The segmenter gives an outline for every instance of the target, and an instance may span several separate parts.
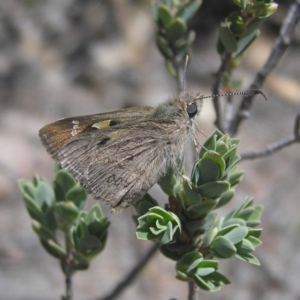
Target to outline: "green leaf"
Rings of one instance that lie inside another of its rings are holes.
[[[79,214],[79,210],[78,209],[73,202],[69,201],[65,201],[67,202],[60,203],[56,203],[56,211],[60,218],[61,222],[62,222],[65,224],[69,225],[73,224],[76,220]]]
[[[230,189],[224,193],[223,194],[215,207],[215,209],[219,208],[227,204],[231,201],[235,194],[235,190],[234,189]]]
[[[225,142],[221,141],[217,141],[216,148],[216,152],[220,154],[221,156],[225,154],[229,149],[228,150],[228,146]]]
[[[221,258],[228,258],[234,256],[236,253],[236,249],[233,243],[231,242],[227,239],[221,236],[219,236],[214,239],[214,240],[211,244],[211,245],[213,252],[214,255]]]
[[[200,269],[205,268],[210,268],[214,270],[214,271],[218,270],[218,265],[219,265],[218,261],[214,260],[202,260],[199,264],[198,266]]]
[[[193,270],[195,270],[191,273],[195,273],[196,271],[195,269],[202,260],[203,262],[203,255],[200,253],[196,251],[192,251],[192,252],[187,253],[181,257],[180,261],[179,259],[176,265],[176,270],[178,270],[184,273],[189,273]]]
[[[164,192],[165,193],[170,196],[175,196],[175,189],[176,185],[180,184],[180,180],[177,177],[173,172],[169,172],[164,176],[159,179],[158,183],[161,188]]]
[[[219,31],[219,36],[222,43],[228,53],[232,53],[238,50],[238,45],[235,37],[232,33],[228,27],[228,24],[224,23],[226,24],[222,24]]]
[[[168,7],[167,7],[163,5],[159,5],[158,10],[158,17],[159,19],[162,23],[165,28],[167,28],[172,24],[174,19],[173,18],[172,14]]]
[[[245,34],[247,29],[247,27],[246,23],[241,15],[237,12],[232,12],[228,18],[228,21],[230,25],[230,29],[232,33],[236,36],[241,36]]]
[[[194,220],[192,221],[188,221],[185,225],[186,229],[190,231],[191,232],[195,232],[201,230],[204,224],[205,224],[205,220]]]
[[[263,206],[257,205],[255,205],[254,210],[253,212],[247,220],[247,222],[255,221],[259,221],[259,220],[261,217],[263,210]]]
[[[159,207],[151,207],[149,212],[142,216],[137,219],[139,224],[136,230],[136,234],[138,239],[150,240],[159,241],[163,243],[167,243],[171,241],[178,228],[181,232],[181,224],[179,219],[174,213],[165,211],[165,210]]]
[[[138,227],[136,230],[136,233],[137,239],[142,240],[152,240],[154,239],[154,235],[150,232],[149,231],[148,229],[142,227]]]
[[[32,219],[34,219],[40,222],[40,223],[44,223],[45,222],[45,218],[43,213],[42,212],[39,207],[29,195],[25,194],[23,195],[23,199],[25,203],[27,209]]]
[[[253,246],[255,248],[261,245],[262,243],[258,238],[251,236],[247,236],[246,238]]]
[[[245,35],[246,36],[244,37],[249,36],[254,32],[258,33],[258,36],[260,32],[259,29],[264,22],[266,20],[255,18],[251,19],[247,26],[247,31]]]
[[[244,238],[241,242],[235,245],[237,249],[237,253],[239,254],[252,253],[255,249],[251,242],[249,240],[245,239]]]
[[[41,240],[41,243],[44,248],[48,253],[56,258],[61,259],[66,256],[67,251],[64,248],[54,241],[50,239],[46,240]]]
[[[242,226],[246,226],[247,224],[245,220],[238,218],[231,218],[231,219],[224,221],[223,225],[224,227],[227,226],[237,225]]]
[[[237,147],[236,145],[232,145],[230,149],[223,155],[223,158],[226,164],[226,171],[228,172],[229,167],[231,170],[235,164],[236,164],[238,160],[236,159],[240,159],[239,155],[235,154],[237,153]]]
[[[263,229],[257,229],[249,228],[249,231],[247,237],[248,239],[248,236],[252,236],[258,238],[261,236],[262,230]]]
[[[210,281],[206,281],[201,277],[196,275],[193,279],[194,279],[195,284],[200,288],[204,290],[209,291],[213,290],[215,287]]]
[[[231,174],[232,173],[230,173],[228,181],[230,182],[231,187],[234,187],[239,184],[242,179],[242,177],[244,173],[244,171],[237,171]]]
[[[183,186],[183,192],[184,190],[183,197],[184,203],[186,203],[186,205],[191,205],[201,203],[202,200],[200,194],[191,189],[191,188],[188,183],[187,183],[184,179],[182,184]]]
[[[40,239],[44,240],[53,239],[55,238],[53,232],[52,233],[49,229],[38,222],[34,220],[32,222],[32,227],[35,233],[38,235]]]
[[[176,270],[177,274],[176,278],[183,281],[189,281],[188,276],[184,273],[178,270]]]
[[[35,196],[35,201],[38,205],[42,210],[45,205],[48,208],[52,206],[53,206],[54,198],[54,194],[52,189],[47,183],[43,182],[41,182],[37,187],[36,193]],[[47,208],[46,210],[48,210]]]
[[[230,241],[232,244],[236,244],[243,240],[246,236],[248,232],[248,231],[247,227],[243,226],[238,226],[240,227],[235,228],[225,235],[223,235],[223,237]]]
[[[200,215],[203,215],[207,213],[213,209],[217,202],[215,200],[207,199],[198,204],[193,205],[189,207],[188,208],[187,210],[191,212],[194,212]]]
[[[179,39],[183,37],[187,30],[187,25],[185,21],[179,18],[177,18],[171,25],[167,30],[167,35],[170,42],[174,43]]]
[[[236,56],[238,56],[242,54],[253,42],[260,34],[260,31],[258,30],[256,30],[249,33],[246,33],[245,36],[238,41],[237,44]]]
[[[211,212],[204,218],[205,222],[205,227],[204,225],[205,230],[208,230],[210,228],[216,223],[217,219],[217,214],[215,212]]]
[[[208,232],[203,240],[202,244],[200,245],[203,247],[208,247],[212,242],[216,236],[218,232],[218,229],[216,228],[211,229],[213,230],[208,231]]]
[[[171,227],[173,227],[171,222],[169,221],[167,225],[167,227],[161,239],[161,243],[164,244],[166,244],[170,242],[171,240],[172,242],[173,235],[174,233],[172,229],[174,229]],[[175,230],[176,232],[176,227]]]
[[[219,230],[218,235],[219,236],[223,236],[227,234],[234,229],[239,227],[239,225],[235,224],[233,224],[229,226],[224,226],[224,225],[223,223],[223,228]]]
[[[238,218],[240,218],[246,220],[249,218],[254,211],[254,207],[249,207],[243,210],[235,216]]]
[[[218,286],[227,285],[225,284],[230,284],[230,281],[223,275],[218,272],[215,272],[210,275],[210,280],[211,280]]]
[[[103,218],[107,219],[104,216],[103,212],[99,204],[94,204],[89,211],[85,219],[86,219],[86,224],[89,224],[95,221],[95,220],[99,221],[103,219]]]
[[[174,54],[168,43],[165,38],[160,35],[157,35],[156,37],[156,41],[158,48],[163,56],[167,59],[171,60],[172,61],[174,57]]]
[[[182,19],[187,22],[188,21],[195,15],[202,3],[202,0],[196,0],[191,2],[187,1],[185,5],[177,12],[176,16]]]
[[[203,156],[203,159],[210,159],[216,163],[217,164],[218,164],[220,171],[220,173],[223,173],[225,169],[226,165],[224,160],[220,154],[214,151],[208,151],[210,152],[206,152]]]
[[[230,186],[230,184],[226,181],[215,181],[217,182],[212,182],[201,185],[202,186],[197,187],[197,189],[201,196],[203,199],[203,197],[214,198],[218,197],[225,192],[229,190]]]
[[[246,222],[247,226],[252,228],[257,226],[260,225],[261,221],[260,223],[260,220],[256,220],[258,221],[248,221]]]
[[[66,195],[66,200],[72,201],[78,208],[78,209],[82,210],[84,208],[88,194],[87,193],[81,186],[77,185],[70,190],[68,192]]]
[[[154,214],[160,218],[161,218],[165,221],[173,221],[173,214],[169,212],[168,212],[162,208],[158,206],[154,206],[156,207],[153,207],[148,211],[152,214],[150,215]]]
[[[134,206],[138,214],[138,216],[141,216],[145,214],[149,211],[149,209],[155,206],[159,206],[158,205],[157,201],[153,198],[147,193],[144,197],[135,203]]]
[[[241,7],[244,12],[245,12],[247,5],[249,0],[241,0]]]
[[[59,163],[58,161],[54,161],[54,171],[56,175],[60,170],[62,170],[62,168]]]
[[[177,76],[177,72],[174,66],[170,61],[166,60],[165,62],[167,70],[171,76],[175,77]]]
[[[244,253],[246,254],[236,254],[235,256],[240,259],[249,263],[259,266],[260,264],[259,260],[253,255],[248,253]]]
[[[278,5],[277,3],[258,3],[247,7],[247,12],[256,14],[258,18],[263,19],[264,19],[270,16],[274,13],[276,12]]]
[[[18,180],[19,189],[20,189],[23,195],[27,194],[33,200],[35,199],[36,189],[36,187],[29,181],[25,179],[20,179],[22,180]]]
[[[102,222],[96,221],[92,222],[88,225],[88,230],[90,234],[91,235],[96,237],[103,242],[105,241],[107,236],[107,231],[110,223],[107,221]],[[102,240],[103,238],[103,241]]]
[[[66,195],[77,183],[73,177],[66,171],[62,170],[60,170],[56,175],[54,183],[54,189],[57,202],[58,201],[62,201],[66,200]]]
[[[225,168],[225,163],[221,156],[218,155],[211,152],[208,152],[204,154],[203,158],[199,161],[198,166],[200,173],[200,177],[198,183],[198,185],[203,184],[210,182],[214,182],[218,180],[223,172]]]
[[[198,268],[197,273],[198,276],[203,277],[201,276],[206,276],[216,271],[215,270],[214,268]]]
[[[36,187],[42,182],[44,181],[43,178],[42,178],[37,174],[36,173],[33,179],[33,185]]]
[[[203,147],[201,149],[199,154],[199,158],[202,158],[205,153],[207,152],[206,149],[208,150],[215,151],[216,149],[216,142],[219,138],[224,135],[219,131],[217,129],[212,135],[208,137],[204,143]]]
[[[79,247],[84,250],[97,250],[101,249],[103,245],[102,245],[101,241],[97,238],[93,236],[86,236],[82,238],[81,238],[79,242]]]

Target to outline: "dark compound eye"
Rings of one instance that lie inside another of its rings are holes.
[[[198,111],[197,112],[197,107],[195,103],[191,103],[193,104],[188,105],[186,111],[187,109],[187,112],[190,118],[194,117],[197,113]]]

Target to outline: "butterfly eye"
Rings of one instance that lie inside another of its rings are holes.
[[[190,118],[194,117],[197,113],[198,112],[197,107],[195,103],[191,103],[193,104],[188,105],[186,111],[187,109],[187,112]]]

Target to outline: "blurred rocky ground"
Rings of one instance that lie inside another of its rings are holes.
[[[34,0],[0,0],[0,298],[4,300],[18,300],[59,299],[64,290],[64,280],[57,261],[45,253],[31,227],[17,184],[19,178],[31,178],[37,173],[51,181],[53,176],[53,162],[40,143],[37,133],[43,125],[61,117],[88,114],[113,110],[132,105],[147,105],[154,106],[176,93],[176,83],[166,72],[162,58],[156,49],[153,37],[155,28],[152,20],[148,1],[55,0],[48,1]],[[299,248],[300,212],[300,157],[299,145],[294,145],[266,158],[242,162],[239,166],[245,170],[245,176],[231,207],[239,205],[247,194],[254,196],[256,203],[264,205],[262,246],[258,248],[257,255],[261,261],[262,267],[252,266],[236,259],[222,262],[220,271],[231,279],[232,284],[219,292],[210,294],[202,292],[201,299],[243,300],[254,299],[272,300],[281,299],[300,299],[299,272],[300,256]],[[263,87],[269,101],[257,98],[250,119],[242,124],[238,136],[242,139],[241,152],[249,152],[266,148],[270,144],[291,135],[295,115],[300,112],[300,61],[299,52],[300,32],[299,25],[294,35],[293,43]],[[131,208],[117,215],[110,215],[107,207],[102,205],[111,222],[110,233],[106,249],[98,258],[93,261],[89,270],[74,275],[75,299],[96,299],[110,291],[146,251],[151,244],[136,240]],[[218,23],[225,17],[233,6],[232,1],[215,1],[205,1],[191,25],[198,33],[187,75],[187,89],[211,95],[212,76],[221,63],[215,50]],[[187,299],[187,284],[175,280],[174,263],[158,253],[134,282],[119,299]],[[243,88],[247,89],[254,76],[264,63],[276,37],[282,20],[291,1],[281,1],[278,12],[263,26],[261,36],[248,51],[244,61],[236,76],[244,78]],[[206,100],[198,125],[207,135],[213,130],[214,114],[210,100]],[[156,186],[152,192],[163,202],[167,199]]]

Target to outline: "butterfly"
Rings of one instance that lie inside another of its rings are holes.
[[[210,98],[215,96],[202,96],[198,94],[184,92],[178,96],[173,97],[154,108],[150,107],[134,107],[112,112],[77,117],[65,118],[49,124],[40,129],[39,134],[42,143],[53,159],[58,161],[62,168],[69,172],[93,197],[111,205],[111,212],[119,212],[143,197],[152,186],[164,175],[170,170],[178,171],[177,165],[183,155],[185,146],[190,139],[194,139],[196,126],[195,119],[200,113],[204,98]],[[259,91],[250,91],[246,94],[263,94]],[[234,95],[243,93],[231,93]]]

